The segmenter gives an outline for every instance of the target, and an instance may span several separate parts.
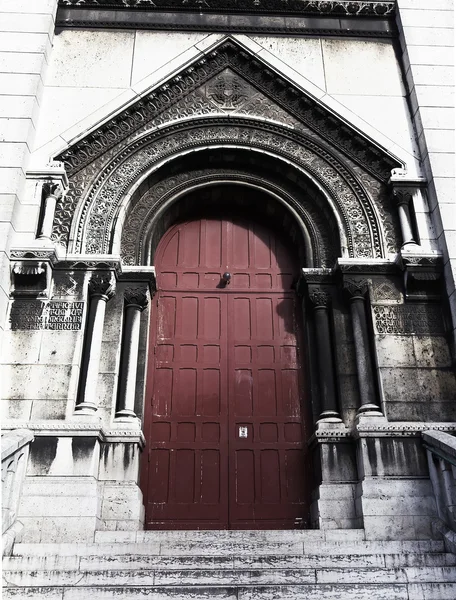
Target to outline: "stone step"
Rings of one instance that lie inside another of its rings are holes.
[[[456,566],[456,556],[449,553],[427,553],[425,554],[371,554],[349,555],[343,554],[323,555],[249,556],[179,556],[111,555],[65,556],[53,555],[4,557],[3,568],[8,571],[49,571],[135,569],[158,569],[169,570],[192,569],[287,569],[328,568],[338,567],[343,568],[367,567],[388,568]]]
[[[368,568],[356,568],[278,569],[167,569],[137,569],[49,571],[15,571],[3,570],[3,583],[7,586],[29,587],[42,586],[63,587],[120,586],[218,586],[300,585],[307,584],[345,584],[349,585],[355,583],[370,584],[409,583],[456,583],[456,567],[440,567]]]
[[[381,554],[440,553],[445,551],[443,541],[437,540],[414,541],[384,541],[320,542],[306,543],[301,541],[288,543],[274,542],[241,542],[219,541],[208,544],[193,542],[177,542],[123,543],[79,543],[65,544],[45,543],[39,544],[21,543],[14,545],[14,556],[33,556],[50,555],[69,556],[73,555],[88,556],[126,555],[197,556],[225,556],[304,555],[308,554],[331,555],[339,554],[345,555]]]
[[[354,541],[362,541],[366,538],[364,529],[344,529],[340,530],[208,530],[174,530],[122,531],[96,531],[95,536],[95,543],[137,543],[170,542],[193,542],[208,543],[225,541],[240,542],[250,541],[259,542],[308,542],[341,541],[345,542]]]
[[[47,587],[7,588],[3,590],[3,600],[76,600],[235,600],[316,600],[454,600],[456,596],[456,583],[427,583],[409,584],[403,583],[373,584],[351,583],[347,584],[310,584],[259,586],[238,586],[234,587],[220,586],[197,587],[191,586],[167,587],[138,585],[134,587],[119,586],[105,587],[100,586],[82,587]]]

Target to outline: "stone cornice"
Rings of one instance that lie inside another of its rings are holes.
[[[226,13],[271,14],[278,15],[289,14],[326,16],[331,15],[354,17],[366,16],[373,17],[394,16],[396,9],[396,1],[358,0],[217,0],[167,0],[59,0],[59,6],[83,9],[92,8],[104,10],[108,9],[138,11],[165,11],[211,13]]]

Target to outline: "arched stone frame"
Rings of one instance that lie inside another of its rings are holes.
[[[288,128],[252,119],[204,118],[188,123],[176,123],[162,129],[141,135],[132,143],[120,149],[85,190],[79,189],[66,202],[66,210],[58,210],[54,224],[54,237],[62,241],[69,241],[69,251],[87,254],[108,254],[112,247],[112,236],[115,222],[119,221],[120,209],[125,210],[125,201],[131,198],[134,191],[149,175],[175,157],[207,148],[235,147],[271,155],[289,164],[312,179],[324,192],[326,198],[341,223],[340,238],[347,241],[346,257],[379,258],[396,251],[399,246],[396,220],[382,205],[381,199],[373,197],[349,162],[344,163],[336,156],[301,132],[292,131]]]

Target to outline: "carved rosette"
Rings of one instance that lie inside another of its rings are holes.
[[[133,307],[137,308],[142,312],[148,305],[148,295],[147,290],[143,287],[130,287],[125,289],[124,296],[126,307]]]
[[[95,272],[91,277],[89,281],[88,288],[90,297],[94,298],[99,297],[107,301],[113,297],[115,292],[115,281],[110,272],[104,273]]]

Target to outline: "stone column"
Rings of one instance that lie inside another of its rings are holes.
[[[409,206],[412,201],[412,194],[409,188],[393,188],[393,198],[395,199],[398,210],[402,236],[403,241],[402,248],[410,246],[417,246],[417,244],[413,233]]]
[[[129,421],[137,419],[134,409],[136,386],[136,377],[140,331],[140,314],[148,306],[148,298],[146,289],[140,287],[135,288],[127,288],[124,295],[125,299],[125,314],[122,341],[120,371],[117,406],[115,419],[121,421]]]
[[[96,392],[99,368],[104,321],[107,301],[114,295],[114,282],[110,273],[103,273],[95,272],[90,279],[88,288],[90,300],[89,309],[82,360],[78,395],[74,414],[92,414],[97,411],[98,407]]]
[[[377,403],[376,391],[372,361],[371,344],[370,344],[366,311],[365,304],[365,298],[368,288],[368,284],[367,280],[361,279],[344,279],[344,287],[349,294],[352,320],[352,324],[354,340],[360,398],[360,407],[357,414],[365,414],[371,416],[383,416]]]
[[[50,239],[51,237],[54,217],[57,201],[63,196],[63,189],[61,185],[56,183],[45,183],[43,186],[44,199],[43,214],[39,229],[37,236],[38,239]]]
[[[335,381],[335,376],[329,318],[330,293],[319,289],[315,289],[309,288],[309,299],[313,307],[316,335],[316,345],[321,397],[321,404],[320,408],[321,412],[318,423],[342,423],[337,407],[337,401]]]

